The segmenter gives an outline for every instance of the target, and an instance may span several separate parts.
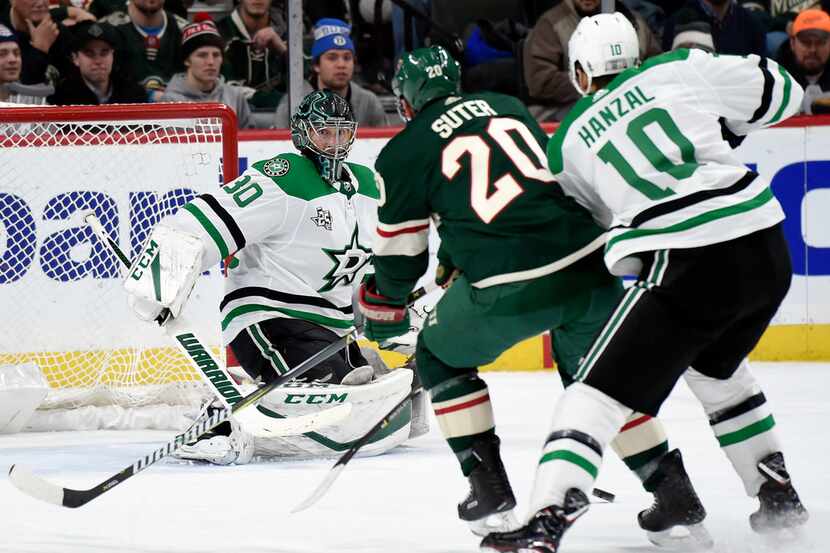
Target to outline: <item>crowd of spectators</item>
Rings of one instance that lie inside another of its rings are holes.
[[[288,87],[287,0],[203,0],[215,8],[208,13],[186,0],[0,0],[0,102],[71,104],[93,104],[174,101],[227,103],[237,114],[240,127],[287,128],[289,119]],[[462,61],[465,91],[494,90],[519,96],[540,121],[560,121],[579,97],[570,81],[567,43],[580,19],[600,12],[602,0],[304,0],[304,93],[325,87],[349,100],[361,126],[399,125],[390,84],[396,58],[403,50],[434,43],[442,43]],[[755,54],[776,59],[805,87],[804,114],[830,112],[830,0],[616,0],[616,8],[636,25],[642,60],[678,48],[698,48],[721,54]]]

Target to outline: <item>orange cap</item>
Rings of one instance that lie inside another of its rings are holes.
[[[796,35],[803,31],[818,30],[830,33],[830,15],[821,9],[809,9],[801,11],[794,21],[792,29],[793,35]]]

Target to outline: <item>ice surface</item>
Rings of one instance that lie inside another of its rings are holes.
[[[9,464],[26,464],[38,474],[64,485],[87,488],[127,465],[170,437],[170,432],[85,432],[0,435],[0,546],[0,552],[100,553],[109,552],[233,553],[402,552],[456,553],[477,551],[477,541],[455,517],[455,504],[467,490],[455,461],[434,425],[431,433],[385,455],[353,460],[320,503],[298,515],[288,515],[289,508],[313,489],[333,461],[278,462],[235,467],[196,466],[174,463],[158,464],[76,511],[41,503],[20,493],[6,479]],[[709,513],[708,526],[716,541],[716,553],[830,553],[830,400],[830,364],[758,363],[752,365],[771,403],[794,481],[813,517],[798,541],[776,544],[764,542],[750,532],[747,517],[757,503],[744,496],[741,485],[715,441],[700,408],[682,382],[662,410],[672,445],[682,448],[688,470]],[[549,373],[484,373],[490,385],[506,463],[523,510],[527,502],[535,466],[556,397],[562,392],[557,376]],[[563,543],[563,553],[657,553],[634,522],[637,512],[648,504],[649,497],[612,453],[606,459],[597,485],[618,495],[615,504],[598,503],[576,524]]]

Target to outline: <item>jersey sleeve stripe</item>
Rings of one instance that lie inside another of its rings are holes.
[[[379,235],[385,237],[392,237],[400,234],[417,232],[429,227],[429,219],[417,219],[394,224],[387,224],[379,222],[377,230]]]
[[[214,242],[220,254],[220,258],[227,258],[230,254],[227,244],[219,231],[211,222],[207,216],[197,207],[192,202],[185,205],[183,209],[191,214],[205,230]]]
[[[393,234],[388,237],[381,234],[379,229],[373,249],[375,256],[399,255],[408,256],[415,256],[424,252],[428,247],[428,225],[411,232]]]
[[[763,117],[768,112],[772,100],[773,88],[775,80],[774,77],[767,68],[767,58],[761,57],[759,64],[759,67],[762,72],[764,82],[761,103],[748,123],[754,123]]]
[[[233,238],[237,246],[235,251],[241,250],[245,247],[246,243],[244,235],[234,219],[220,204],[211,194],[204,194],[199,197],[216,213],[216,215],[221,219]]]
[[[307,296],[282,292],[262,287],[250,286],[236,289],[231,292],[224,297],[220,304],[220,310],[224,309],[228,304],[239,299],[259,297],[283,303],[304,305],[336,310],[346,315],[353,315],[353,308],[351,305],[344,307],[338,307],[328,300],[321,297]]]
[[[765,125],[771,125],[780,120],[790,102],[790,99],[792,87],[792,79],[786,70],[780,65],[778,65],[778,70],[783,78],[783,96],[779,107],[775,114]]]

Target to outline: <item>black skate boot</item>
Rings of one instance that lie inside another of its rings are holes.
[[[515,553],[522,552],[555,553],[559,551],[559,544],[566,530],[572,525],[574,521],[587,511],[589,504],[588,498],[582,491],[576,488],[571,488],[566,493],[563,506],[550,506],[537,512],[527,525],[511,532],[492,533],[483,539],[480,545],[480,551],[494,553]]]
[[[483,536],[492,531],[502,531],[519,527],[512,510],[517,503],[499,453],[500,439],[494,435],[477,441],[472,445],[472,454],[480,462],[468,476],[470,491],[466,498],[458,504],[458,515],[461,520],[468,522],[473,533]]]
[[[750,515],[750,525],[754,531],[761,533],[798,527],[808,521],[809,513],[801,502],[797,493],[791,483],[790,477],[786,469],[782,452],[777,452],[767,456],[758,463],[758,470],[768,480],[761,485],[758,495],[760,506],[758,510]]]
[[[679,547],[693,545],[696,541],[701,547],[710,548],[713,544],[713,540],[702,523],[706,516],[706,512],[697,495],[684,468],[680,451],[676,449],[663,456],[656,471],[644,482],[644,488],[654,494],[654,502],[651,507],[638,513],[639,526],[646,531],[649,540],[656,545],[663,547]],[[672,533],[672,529],[679,526],[685,527],[688,531],[688,535],[677,535]]]

